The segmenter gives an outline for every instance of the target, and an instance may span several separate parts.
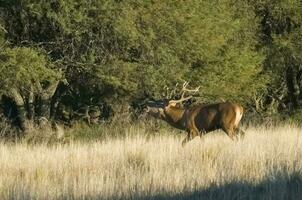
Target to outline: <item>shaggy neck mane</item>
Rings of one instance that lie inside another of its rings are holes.
[[[185,118],[186,109],[173,107],[169,107],[164,109],[164,117],[163,115],[164,120],[168,122],[171,125],[179,129],[185,130],[186,128],[186,116]]]

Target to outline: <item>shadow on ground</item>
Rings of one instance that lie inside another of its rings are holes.
[[[293,173],[295,174],[279,175],[275,175],[260,183],[254,184],[246,182],[238,181],[234,181],[227,184],[221,185],[213,185],[207,188],[189,192],[185,192],[177,194],[162,193],[154,195],[155,194],[142,194],[138,195],[134,193],[125,195],[131,198],[119,197],[110,197],[112,198],[104,197],[102,194],[94,195],[83,196],[79,198],[66,194],[57,199],[68,200],[80,199],[87,200],[99,200],[103,199],[114,200],[118,200],[122,199],[128,200],[132,199],[147,200],[198,200],[247,200],[298,200],[302,199],[302,173]],[[16,197],[13,192],[9,193],[12,195],[7,199],[35,199],[28,193],[25,190],[21,198]]]
[[[244,199],[253,200],[287,200],[289,199],[298,200],[302,199],[302,173],[296,173],[289,175],[280,175],[272,177],[258,184],[253,184],[246,182],[235,181],[227,184],[218,186],[214,185],[206,189],[197,190],[192,192],[187,192],[174,195],[165,194],[161,194],[153,196],[138,197],[134,197],[130,199],[152,200],[150,199],[159,200],[184,200],[191,199],[195,200],[199,199],[212,200],[246,200]]]

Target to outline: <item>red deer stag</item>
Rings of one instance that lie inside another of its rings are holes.
[[[185,92],[192,92],[196,93],[199,89],[199,87],[193,90],[190,90],[186,88],[189,83],[185,82],[181,91],[181,98],[178,100],[169,100],[149,101],[147,104],[147,108],[146,112],[156,118],[162,119],[168,123],[172,126],[179,129],[187,131],[187,137],[183,140],[182,145],[183,146],[188,142],[198,135],[201,136],[207,133],[218,129],[222,129],[232,140],[238,135],[244,136],[244,131],[238,128],[238,126],[243,114],[243,109],[240,105],[233,103],[229,102],[225,102],[206,105],[202,104],[197,105],[187,108],[182,108],[178,105],[181,103],[192,98],[192,96],[185,97]]]

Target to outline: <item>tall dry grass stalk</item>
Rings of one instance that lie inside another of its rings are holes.
[[[162,136],[148,137],[138,135],[145,130],[134,128],[130,131],[138,133],[123,139],[108,140],[101,142],[79,143],[64,145],[45,146],[47,145],[5,144],[0,144],[0,199],[302,199],[302,136],[301,129],[292,127],[268,129],[248,129],[245,139],[234,143],[222,132],[210,133],[202,139],[196,138],[184,148],[181,147],[181,136],[174,133],[167,133]]]

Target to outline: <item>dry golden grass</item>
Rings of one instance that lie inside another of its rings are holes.
[[[181,147],[181,139],[185,136],[174,132],[152,137],[138,136],[144,130],[134,127],[130,130],[132,136],[121,139],[107,140],[102,142],[74,143],[66,145],[35,145],[17,144],[13,145],[5,144],[0,144],[0,199],[302,199],[302,134],[300,128],[287,127],[271,129],[248,129],[245,139],[234,143],[222,132],[210,133],[202,139],[196,138],[184,148]]]

